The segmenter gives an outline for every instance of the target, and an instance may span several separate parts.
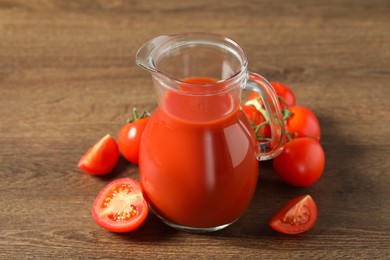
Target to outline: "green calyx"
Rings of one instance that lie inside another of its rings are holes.
[[[129,118],[127,119],[127,123],[131,123],[138,120],[143,118],[147,118],[150,117],[150,113],[148,111],[144,111],[141,115],[140,117],[137,110],[134,106],[133,108],[132,113],[132,118]]]

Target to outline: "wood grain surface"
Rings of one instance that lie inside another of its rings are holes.
[[[104,258],[161,258],[336,259],[386,259],[390,254],[390,118],[389,111],[390,89],[390,2],[386,0],[268,1],[201,0],[197,1],[122,1],[118,0],[44,1],[0,0],[0,259],[59,258],[73,259]],[[151,214],[141,228],[134,232],[120,235],[107,232],[95,224],[91,216],[91,204],[98,193],[109,181],[125,176],[138,179],[138,168],[122,159],[112,173],[100,178],[82,173],[76,167],[78,160],[89,147],[108,132],[115,137],[134,105],[140,110],[156,108],[150,75],[134,64],[135,52],[146,40],[157,34],[182,32],[205,31],[227,35],[243,45],[249,58],[249,68],[272,81],[280,81],[291,87],[296,94],[298,103],[312,109],[318,117],[322,128],[322,144],[326,153],[326,167],[323,177],[309,188],[295,188],[283,183],[275,174],[269,162],[262,163],[256,193],[245,215],[237,222],[224,230],[209,234],[189,234],[171,229]],[[267,220],[284,202],[303,194],[311,194],[318,206],[319,218],[314,228],[303,234],[292,236],[278,234],[267,226]]]

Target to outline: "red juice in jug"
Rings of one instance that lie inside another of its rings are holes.
[[[153,113],[143,135],[140,156],[140,176],[145,195],[153,210],[166,221],[177,225],[203,228],[221,226],[237,220],[244,212],[250,202],[256,187],[258,176],[258,161],[256,157],[256,142],[251,128],[245,115],[241,110],[238,105],[234,105],[228,91],[218,90],[218,94],[202,95],[196,95],[196,92],[203,92],[205,84],[215,82],[215,80],[204,78],[191,78],[184,81],[192,83],[191,86],[183,86],[183,92],[189,87],[195,93],[191,95],[171,91],[166,94],[161,105]],[[223,88],[223,85],[216,84],[212,87]]]

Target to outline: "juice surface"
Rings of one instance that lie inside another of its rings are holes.
[[[141,182],[146,196],[155,212],[165,219],[178,225],[194,227],[214,227],[230,223],[240,217],[247,207],[253,195],[257,183],[258,171],[258,163],[255,150],[255,142],[247,120],[242,111],[237,107],[227,114],[222,112],[230,102],[228,95],[220,95],[210,96],[202,101],[206,107],[213,107],[213,112],[208,113],[204,110],[195,110],[188,106],[187,97],[179,95],[168,93],[165,99],[164,108],[156,108],[144,132],[140,154],[140,170]],[[217,118],[219,112],[224,116]],[[185,119],[179,116],[185,114]]]

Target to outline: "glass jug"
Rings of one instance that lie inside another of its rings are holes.
[[[187,33],[175,35],[160,35],[146,42],[136,53],[136,63],[151,72],[158,105],[145,129],[141,142],[139,168],[142,187],[151,208],[159,218],[172,227],[185,231],[200,232],[215,231],[226,227],[238,219],[243,214],[250,202],[256,188],[258,177],[258,161],[273,158],[281,152],[285,138],[283,119],[277,97],[270,84],[260,75],[247,71],[247,57],[242,47],[232,40],[224,36],[206,33]],[[257,142],[252,128],[240,106],[241,91],[247,89],[258,92],[262,98],[269,117],[272,135],[270,142]]]

